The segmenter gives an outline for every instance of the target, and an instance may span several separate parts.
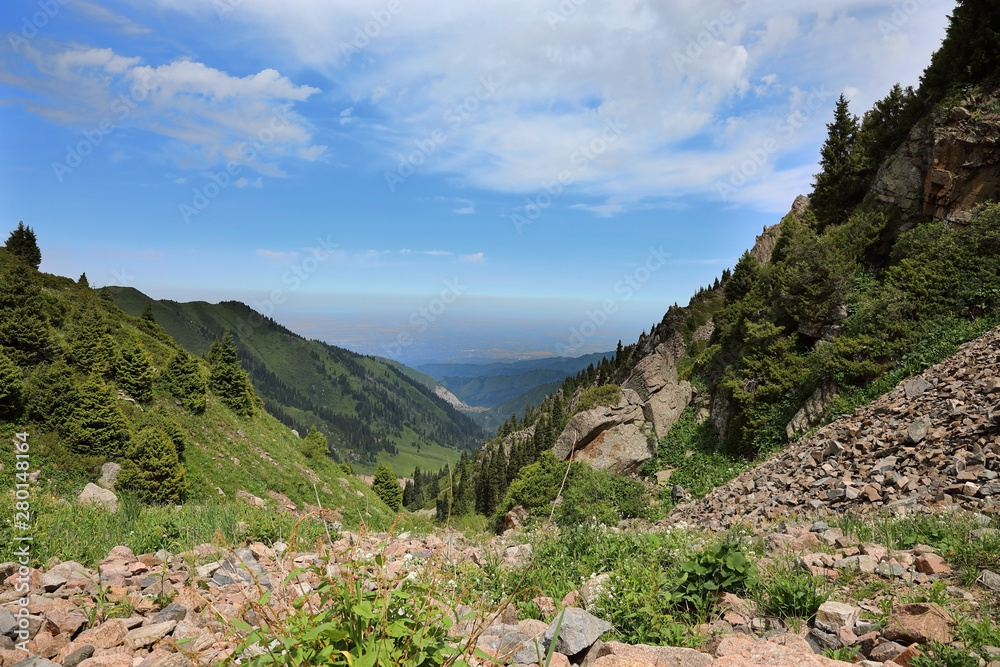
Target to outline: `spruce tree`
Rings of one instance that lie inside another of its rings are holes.
[[[144,404],[152,399],[153,371],[152,361],[147,351],[132,340],[126,340],[122,346],[116,359],[115,372],[116,380],[126,395]]]
[[[77,282],[78,285],[85,288],[89,288],[90,287],[88,279],[85,272],[80,275],[80,276]]]
[[[26,227],[22,221],[15,230],[10,233],[5,246],[8,252],[20,258],[30,266],[36,269],[40,266],[41,258],[41,253],[38,247],[35,234],[31,227]]]
[[[204,413],[206,405],[207,384],[196,359],[183,350],[179,350],[171,360],[162,376],[167,390],[178,400],[184,408],[196,414]]]
[[[78,388],[71,368],[64,362],[60,360],[55,362],[38,366],[26,379],[24,393],[28,420],[48,431],[65,432],[66,426],[78,400]]]
[[[328,443],[327,439],[323,433],[319,431],[315,425],[313,425],[301,443],[301,450],[305,458],[319,460],[329,455]]]
[[[0,417],[12,418],[21,411],[22,397],[22,382],[20,369],[8,356],[0,352]]]
[[[145,305],[141,314],[141,319],[155,324],[155,316],[153,310],[151,301],[147,301]]]
[[[66,423],[64,437],[70,450],[80,454],[119,458],[125,453],[129,438],[129,432],[126,420],[118,406],[116,397],[107,385],[95,378],[91,378],[80,387],[76,404]]]
[[[746,297],[756,282],[761,269],[758,261],[749,251],[745,251],[734,268],[730,278],[725,284],[725,299],[727,304],[732,304]]]
[[[416,466],[413,473],[412,492],[412,496],[411,505],[422,505],[425,499],[424,494],[424,480],[419,466]]]
[[[864,198],[864,184],[860,177],[860,169],[854,151],[859,130],[859,119],[850,113],[848,99],[841,93],[836,106],[833,122],[827,124],[828,137],[821,150],[821,172],[815,175],[814,190],[810,198],[810,206],[819,221],[820,228],[845,222],[851,211]]]
[[[180,465],[177,451],[169,435],[159,427],[145,427],[137,434],[120,471],[117,483],[118,488],[134,493],[141,502],[149,504],[175,504],[183,502],[187,488],[184,468]]]
[[[0,272],[0,346],[17,365],[37,363],[49,357],[53,349],[53,330],[46,316],[47,306],[37,282],[15,267],[4,267]]]
[[[113,340],[110,334],[110,328],[103,310],[98,304],[88,300],[77,312],[71,324],[68,337],[69,343],[69,360],[84,373],[104,377],[111,369]]]
[[[398,511],[401,507],[403,491],[391,466],[387,463],[380,463],[375,472],[372,484],[372,489],[377,496],[394,512]]]
[[[932,105],[944,99],[953,90],[958,90],[970,85],[989,84],[996,81],[1000,67],[1000,5],[994,0],[959,0],[952,14],[946,36],[939,50],[932,56],[931,63],[922,75],[919,95],[925,105]]]
[[[231,332],[226,332],[223,338],[214,340],[208,355],[210,369],[209,388],[223,403],[237,414],[246,417],[253,416],[255,405],[255,395],[247,373],[240,364],[237,349]]]

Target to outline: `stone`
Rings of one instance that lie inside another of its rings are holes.
[[[555,649],[568,656],[574,656],[588,648],[596,642],[602,634],[612,629],[612,625],[606,621],[599,619],[583,609],[577,608],[566,608],[550,625],[543,636],[547,645],[551,643],[556,633],[556,626],[561,621],[558,636],[555,640]]]
[[[952,641],[951,629],[953,622],[946,612],[938,605],[931,603],[915,603],[899,606],[894,608],[883,633],[884,637],[890,640],[910,644],[914,643],[925,644],[936,642],[948,643]]]
[[[990,570],[985,569],[981,571],[978,582],[990,590],[1000,592],[1000,575]]]
[[[63,667],[78,667],[79,664],[93,656],[95,650],[92,645],[85,645],[68,654],[64,659],[62,663]]]
[[[712,667],[758,667],[767,666],[794,667],[844,667],[844,663],[827,658],[823,656],[810,653],[800,645],[796,643],[785,645],[769,641],[751,641],[750,646],[740,653],[730,654],[717,658],[711,663]]]
[[[104,508],[112,514],[117,513],[118,505],[118,500],[115,494],[92,483],[88,483],[78,497],[78,502],[82,504],[96,504]]]
[[[842,627],[852,630],[860,617],[861,609],[857,607],[839,602],[827,601],[819,607],[815,620],[815,627],[828,633],[836,634]]]
[[[821,654],[827,651],[834,650],[841,648],[844,644],[836,634],[826,632],[814,627],[808,633],[805,638],[812,649],[814,653]]]
[[[884,640],[872,649],[869,655],[870,659],[880,662],[884,662],[892,659],[901,653],[905,647],[893,641]]]
[[[18,623],[12,612],[5,608],[0,608],[0,636],[4,636],[13,637],[15,632],[18,628]]]
[[[645,662],[656,666],[685,667],[708,667],[713,661],[712,656],[693,649],[661,646],[637,645],[629,645],[618,642],[608,642],[603,644],[597,653],[598,660],[604,657],[613,656],[634,661],[628,664],[641,664]]]
[[[101,468],[101,475],[97,482],[98,486],[113,492],[121,469],[119,464],[112,462],[105,462]]]
[[[36,656],[32,656],[24,659],[12,664],[11,667],[60,667],[59,665],[45,658]]]
[[[921,442],[927,435],[931,427],[931,423],[929,419],[925,417],[920,417],[913,421],[907,429],[906,439],[908,443],[915,444]]]
[[[125,637],[129,631],[124,622],[119,619],[111,619],[81,634],[78,639],[92,645],[96,649],[110,649],[121,644]]]
[[[41,580],[42,587],[46,593],[52,593],[56,591],[67,583],[67,579],[57,573],[50,572],[43,573]]]
[[[523,544],[509,547],[505,549],[503,559],[506,566],[515,568],[527,566],[531,561],[533,556],[533,551],[530,544]]]
[[[595,468],[618,474],[628,474],[637,470],[641,464],[653,456],[656,449],[656,438],[646,433],[642,407],[633,405],[620,405],[609,407],[602,406],[578,413],[572,417],[555,443],[553,450],[559,460],[568,460],[572,455],[575,460],[583,460]]]
[[[934,387],[924,377],[919,376],[905,383],[904,392],[908,399],[913,399]]]
[[[149,647],[172,632],[177,625],[177,621],[169,621],[145,626],[141,626],[131,631],[124,637],[124,644],[133,650]]]
[[[132,657],[127,654],[105,654],[90,658],[80,663],[78,667],[133,667]]]
[[[520,530],[523,526],[524,521],[526,521],[529,515],[528,511],[523,506],[519,505],[511,509],[504,517],[504,530]]]
[[[611,576],[610,573],[602,573],[590,578],[582,584],[579,590],[579,598],[580,606],[584,609],[591,609],[594,604],[600,596],[606,589]]]
[[[929,575],[947,575],[951,573],[951,569],[941,557],[935,554],[924,554],[917,557],[914,564],[917,571]]]
[[[180,621],[184,619],[188,612],[188,608],[175,603],[171,603],[160,611],[150,620],[150,624],[157,624],[170,621]]]

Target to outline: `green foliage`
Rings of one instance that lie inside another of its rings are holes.
[[[70,324],[68,333],[69,353],[69,361],[85,374],[104,376],[110,371],[114,346],[109,323],[101,304],[91,297],[84,301]]]
[[[8,252],[20,258],[29,266],[37,270],[41,261],[41,253],[37,244],[37,239],[35,234],[31,227],[26,227],[23,222],[19,222],[18,227],[10,233],[5,245]]]
[[[143,308],[141,313],[140,318],[146,322],[155,323],[155,316],[153,310],[151,301],[147,301]]]
[[[167,389],[181,404],[184,408],[196,414],[204,413],[206,406],[207,383],[195,358],[183,350],[178,350],[169,362],[165,371],[162,376]]]
[[[850,113],[849,103],[842,93],[836,105],[833,121],[827,125],[828,137],[821,150],[820,164],[822,171],[815,175],[814,189],[810,199],[810,204],[822,228],[845,221],[851,211],[864,197],[866,186],[860,177],[855,148],[860,127],[858,118]]]
[[[9,357],[0,350],[0,418],[10,418],[21,412],[23,388],[20,369]]]
[[[238,353],[232,333],[228,331],[224,336],[213,343],[208,355],[210,369],[209,386],[211,390],[223,403],[237,414],[248,418],[254,413],[257,401],[249,377],[240,364]]]
[[[979,658],[971,655],[968,648],[962,648],[935,642],[924,649],[922,653],[909,661],[910,667],[978,667],[980,663]]]
[[[153,379],[154,375],[152,361],[150,355],[132,339],[126,339],[121,346],[115,364],[115,379],[126,395],[143,403],[149,402],[152,398]]]
[[[118,406],[116,397],[111,389],[97,378],[91,378],[80,387],[74,407],[67,420],[64,433],[66,445],[76,453],[114,458],[120,458],[126,451],[129,438],[129,431],[126,420]]]
[[[372,490],[394,513],[401,508],[403,491],[394,472],[389,464],[385,463],[380,463],[376,470],[372,484]]]
[[[922,101],[928,104],[934,104],[942,100],[953,90],[994,81],[1000,68],[1000,7],[991,0],[958,0],[957,5],[951,16],[948,31],[940,48],[932,57],[931,63],[922,75],[919,93]]]
[[[853,663],[855,658],[859,655],[861,648],[860,646],[845,646],[840,648],[824,651],[823,655],[828,658],[839,661],[849,663]]]
[[[311,459],[318,459],[329,455],[328,445],[326,436],[313,425],[301,443],[301,450],[306,458]]]
[[[621,400],[623,394],[621,386],[611,384],[591,388],[582,393],[577,403],[576,412],[581,412],[592,409],[599,406],[612,406],[616,404]]]
[[[756,282],[760,271],[760,263],[749,251],[745,251],[738,261],[733,270],[731,278],[725,282],[725,299],[727,303],[736,303],[748,295]]]
[[[815,577],[804,571],[779,569],[760,581],[757,587],[757,596],[765,613],[782,619],[797,618],[808,620],[814,618],[819,608],[829,598],[830,590],[824,577]]]
[[[50,357],[53,352],[53,332],[49,320],[50,305],[42,293],[38,283],[23,264],[7,260],[0,264],[0,347],[18,365],[37,363]]]
[[[78,390],[72,370],[64,361],[57,361],[52,363],[42,364],[35,368],[25,380],[25,390],[26,416],[33,423],[49,431],[63,432],[77,402]]]
[[[682,562],[679,567],[680,576],[676,583],[676,593],[680,602],[697,611],[707,610],[718,595],[725,592],[741,594],[746,592],[755,575],[755,569],[743,553],[743,548],[740,542],[735,540],[724,540],[707,547],[690,559]]]
[[[321,566],[310,570],[321,582],[310,595],[300,597],[289,607],[272,604],[269,592],[251,606],[263,621],[257,630],[241,620],[234,622],[236,629],[247,634],[236,654],[255,646],[257,656],[245,662],[253,667],[276,665],[302,667],[321,665],[352,667],[386,665],[409,667],[467,666],[465,659],[475,651],[470,641],[448,637],[454,619],[449,610],[438,603],[440,583],[431,574],[413,579],[408,578],[398,585],[380,576],[373,582],[367,562],[353,561],[340,566],[340,575],[331,578]],[[287,581],[294,582],[306,571],[298,570],[289,574]],[[381,570],[385,558],[380,554],[375,557],[375,564]]]
[[[134,438],[119,475],[118,484],[121,489],[134,494],[141,501],[148,504],[177,504],[183,502],[187,488],[184,468],[180,465],[176,448],[170,436],[158,427],[146,427],[139,431]]]

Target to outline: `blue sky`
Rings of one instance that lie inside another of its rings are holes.
[[[0,22],[5,38],[0,46],[0,213],[11,228],[21,219],[39,234],[44,270],[74,277],[85,270],[92,284],[129,284],[159,299],[242,299],[307,335],[408,361],[507,354],[586,353],[629,341],[731,265],[765,224],[774,224],[810,183],[837,95],[844,91],[860,114],[897,82],[914,85],[943,36],[952,0],[771,2],[764,0],[477,0],[289,0],[10,0]]]

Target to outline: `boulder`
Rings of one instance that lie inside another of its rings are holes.
[[[939,605],[931,603],[913,603],[894,608],[882,635],[887,639],[908,645],[913,643],[926,644],[933,642],[948,643],[952,641],[951,629],[953,625],[952,619]]]
[[[815,626],[821,630],[829,633],[836,634],[843,628],[853,630],[861,612],[861,608],[838,602],[826,601],[819,608],[815,620]]]
[[[547,647],[555,638],[555,650],[568,656],[574,656],[589,648],[606,632],[612,629],[612,625],[606,621],[599,619],[583,609],[571,607],[565,609],[560,615],[555,618],[543,635]],[[556,637],[556,630],[559,626],[558,637]]]
[[[113,514],[117,513],[118,505],[118,501],[117,497],[112,491],[100,487],[92,483],[88,483],[78,497],[78,502],[82,504],[96,504],[103,507]]]
[[[794,416],[786,427],[786,435],[789,440],[808,431],[821,422],[826,408],[837,398],[838,389],[835,383],[829,382],[824,382],[815,390],[806,403]]]
[[[101,475],[97,482],[97,486],[113,491],[122,467],[118,464],[113,462],[105,462],[101,468]]]
[[[616,474],[626,474],[634,471],[645,461],[654,455],[657,441],[644,429],[645,421],[642,408],[636,405],[620,404],[613,407],[599,407],[576,414],[570,420],[555,444],[553,451],[559,460],[568,460],[571,455],[577,460],[584,460],[594,467]]]

